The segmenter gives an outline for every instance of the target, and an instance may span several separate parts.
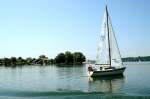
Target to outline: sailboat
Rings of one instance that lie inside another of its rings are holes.
[[[103,19],[102,25],[101,27],[100,42],[98,47],[97,56],[96,64],[93,66],[90,65],[88,68],[89,76],[107,76],[118,75],[122,75],[126,68],[127,67],[124,67],[122,62],[120,53],[116,39],[114,31],[112,25],[110,17],[108,11],[107,4],[106,6]]]

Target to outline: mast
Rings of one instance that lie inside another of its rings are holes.
[[[109,49],[108,47],[109,56],[110,64],[110,69],[111,67],[111,54],[110,41],[109,28],[108,18],[109,18],[107,6],[106,4],[106,12],[107,24],[108,37],[108,45]]]

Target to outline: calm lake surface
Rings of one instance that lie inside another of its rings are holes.
[[[0,99],[21,99],[19,98],[28,99],[67,99],[98,99],[102,98],[103,99],[112,99],[110,98],[117,99],[128,99],[126,98],[133,99],[138,99],[136,98],[142,99],[142,98],[146,99],[150,99],[150,62],[139,62],[135,63],[131,62],[132,63],[124,63],[127,68],[124,74],[124,76],[107,78],[94,78],[88,77],[87,72],[87,67],[86,65],[80,66],[73,66],[69,67],[65,66],[61,66],[61,67],[53,65],[49,66],[20,66],[12,68],[13,67],[0,67]]]

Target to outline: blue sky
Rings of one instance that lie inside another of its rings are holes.
[[[0,57],[9,57],[13,56],[20,57],[18,56],[25,57],[37,57],[43,54],[50,58],[54,58],[58,53],[67,51],[67,50],[72,52],[79,51],[84,53],[88,59],[95,59],[97,46],[100,33],[100,28],[104,10],[105,6],[105,0],[1,0],[0,3]],[[122,57],[133,56],[141,56],[150,55],[150,45],[149,47],[150,38],[149,40],[150,34],[150,12],[149,14],[150,5],[149,7],[150,1],[148,0],[108,0],[109,11],[112,21],[121,53]]]

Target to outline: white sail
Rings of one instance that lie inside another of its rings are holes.
[[[118,45],[116,39],[114,31],[112,25],[109,15],[108,18],[108,23],[109,27],[110,39],[111,55],[111,65],[117,67],[118,66],[122,66],[122,62],[120,53]]]
[[[110,18],[108,14],[107,8],[107,6],[105,11],[103,20],[101,28],[100,41],[99,45],[98,46],[97,59],[97,63],[95,64],[110,64],[111,62],[111,66],[116,66],[114,67],[121,66],[122,64],[121,58],[119,50],[115,36],[111,22]],[[109,32],[109,37],[108,35]],[[109,50],[110,47],[110,52]]]
[[[108,45],[108,37],[107,24],[106,11],[105,11],[102,23],[101,28],[100,41],[98,46],[97,59],[97,64],[109,64],[110,62],[109,58]]]

